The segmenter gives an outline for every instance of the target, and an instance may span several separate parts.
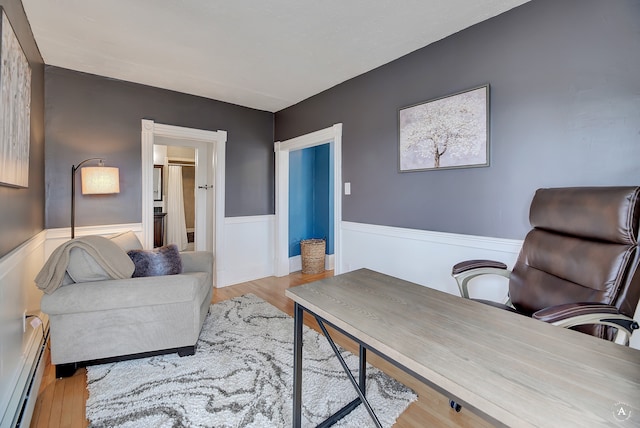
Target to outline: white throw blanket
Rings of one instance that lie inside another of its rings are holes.
[[[35,279],[36,285],[46,293],[51,294],[61,285],[69,263],[71,250],[75,248],[79,248],[87,252],[104,270],[108,274],[114,279],[121,279],[130,278],[133,272],[134,267],[132,262],[126,252],[115,243],[108,239],[100,236],[87,236],[68,241],[57,248],[51,255]]]

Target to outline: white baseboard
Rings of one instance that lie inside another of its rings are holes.
[[[289,258],[289,272],[297,272],[302,270],[302,262],[301,257],[299,254],[298,256],[294,256]]]
[[[15,398],[19,397],[16,408],[16,413],[14,417],[15,426],[19,428],[26,427],[30,427],[30,424],[36,404],[41,383],[47,362],[44,358],[46,345],[48,340],[49,327],[48,326],[48,318],[45,314],[40,313],[40,318],[45,320],[42,327],[36,327],[36,332],[28,347],[28,352],[26,358],[26,363],[16,388]],[[19,394],[20,389],[23,391]]]

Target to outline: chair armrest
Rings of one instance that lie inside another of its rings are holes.
[[[472,279],[482,275],[490,274],[497,275],[509,278],[511,272],[504,263],[490,260],[469,260],[460,262],[453,266],[452,271],[452,275],[456,281],[462,297],[469,298],[468,286],[468,282]]]
[[[620,313],[616,307],[604,304],[584,303],[570,303],[551,307],[540,310],[536,312],[532,315],[533,318],[559,326],[567,328],[581,325],[594,324],[610,326],[616,328],[617,332],[614,341],[619,344],[628,345],[631,334],[640,327],[637,322],[633,319]]]
[[[458,263],[452,267],[452,275],[457,275],[473,269],[484,268],[488,268],[507,269],[507,265],[501,262],[490,260],[467,260]]]

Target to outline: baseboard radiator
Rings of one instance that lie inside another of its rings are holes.
[[[49,331],[48,324],[39,326],[32,336],[32,341],[28,347],[28,351],[25,356],[25,362],[22,370],[17,380],[15,388],[0,424],[0,428],[18,427],[25,428],[29,427],[37,399],[39,390],[46,364],[44,357],[48,339]]]

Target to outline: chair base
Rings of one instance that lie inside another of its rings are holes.
[[[94,365],[110,363],[131,360],[167,354],[176,353],[181,357],[183,357],[195,354],[196,349],[196,345],[160,350],[119,356],[85,361],[71,363],[59,364],[55,365],[55,372],[56,378],[63,378],[72,376],[78,368]]]

